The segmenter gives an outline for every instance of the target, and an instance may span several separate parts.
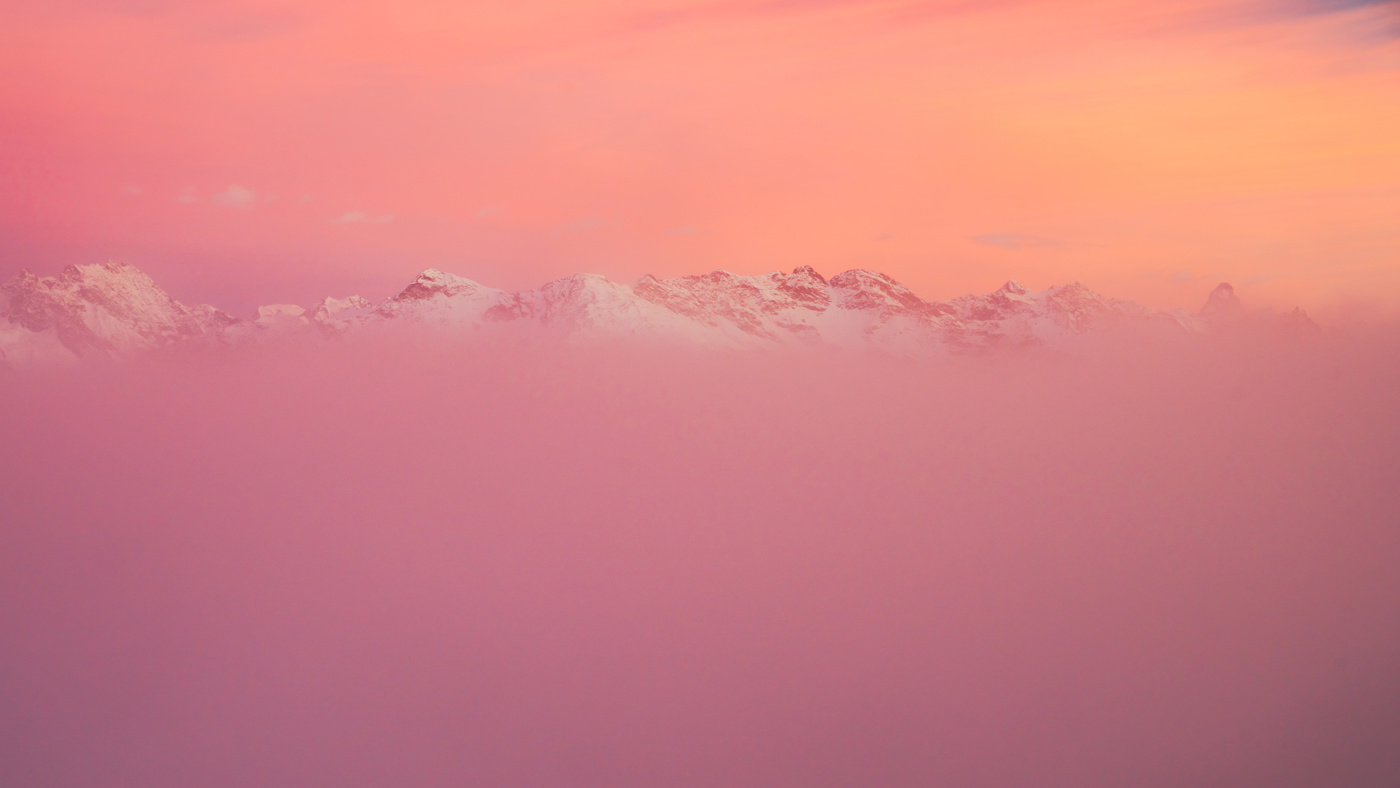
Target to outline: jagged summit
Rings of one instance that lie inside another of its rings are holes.
[[[139,269],[121,262],[67,267],[55,277],[39,277],[26,269],[0,287],[0,354],[9,361],[100,356],[154,349],[192,340],[239,343],[300,332],[332,334],[406,326],[452,331],[530,331],[571,341],[625,338],[713,347],[745,348],[813,343],[905,353],[958,352],[1013,344],[1064,344],[1081,335],[1135,322],[1161,324],[1185,333],[1244,312],[1228,283],[1218,287],[1199,316],[1167,315],[1099,295],[1078,281],[1035,292],[1012,279],[991,293],[938,301],[926,301],[894,278],[876,271],[855,268],[827,278],[809,266],[749,276],[720,270],[668,279],[647,275],[629,286],[592,273],[567,276],[532,290],[511,293],[433,268],[426,269],[397,293],[376,304],[359,296],[329,297],[308,306],[284,304],[261,307],[255,320],[239,320],[210,306],[187,307],[170,297]]]
[[[39,277],[26,268],[0,287],[0,322],[6,322],[0,351],[6,356],[28,356],[34,347],[58,345],[75,357],[125,352],[166,345],[215,332],[235,322],[232,317],[206,304],[190,309],[169,296],[145,273],[127,263],[109,262],[104,264],[67,266],[56,277]]]
[[[479,322],[484,313],[506,301],[509,294],[503,291],[483,286],[472,280],[432,268],[422,271],[414,281],[373,310],[372,315],[382,319],[400,319],[446,325],[457,325]]]
[[[1244,316],[1244,307],[1236,295],[1233,286],[1229,283],[1221,283],[1210,293],[1205,304],[1199,313],[1200,317],[1210,320],[1232,319]]]

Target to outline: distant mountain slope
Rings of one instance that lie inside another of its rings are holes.
[[[26,269],[0,287],[0,315],[6,324],[0,330],[0,350],[6,357],[60,354],[59,348],[76,357],[145,350],[219,332],[239,322],[212,306],[187,307],[170,297],[147,274],[128,264],[109,263],[100,265],[68,266],[58,276],[41,278]]]

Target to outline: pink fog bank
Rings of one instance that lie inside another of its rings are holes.
[[[0,458],[0,784],[22,786],[858,785],[1233,786],[1393,785],[1400,776],[1400,595],[1398,337],[1375,329],[1360,333],[1219,335],[1182,344],[1112,345],[1074,354],[1046,347],[922,358],[844,348],[755,350],[541,342],[508,335],[383,334],[0,371],[5,431]]]

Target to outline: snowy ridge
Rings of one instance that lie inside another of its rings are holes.
[[[756,348],[798,344],[819,344],[909,354],[972,352],[984,348],[1031,345],[1065,346],[1080,337],[1126,327],[1178,334],[1205,333],[1246,320],[1247,314],[1229,284],[1221,284],[1198,314],[1154,312],[1138,304],[1103,297],[1078,282],[1034,292],[1012,280],[991,294],[963,296],[946,302],[926,301],[886,274],[857,268],[827,279],[810,267],[757,275],[739,275],[723,271],[665,279],[648,276],[629,286],[595,274],[579,274],[552,281],[536,289],[512,293],[431,268],[378,305],[360,296],[329,297],[309,306],[278,304],[261,307],[253,320],[240,320],[207,304],[189,308],[172,298],[144,273],[127,263],[69,266],[55,277],[39,277],[25,269],[0,287],[0,360],[16,363],[62,361],[127,354],[193,341],[244,343],[297,334],[343,335],[350,332],[412,326],[447,332],[528,331],[566,341],[625,339],[721,348]],[[1317,329],[1299,310],[1283,319],[1309,330]]]
[[[210,306],[186,307],[173,299],[137,268],[120,262],[97,265],[68,266],[55,277],[40,278],[25,269],[0,288],[0,351],[5,359],[58,360],[150,349],[216,333],[239,322],[225,313]]]

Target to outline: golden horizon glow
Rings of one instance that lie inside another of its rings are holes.
[[[931,299],[990,289],[1011,277],[1037,287],[1078,279],[1103,292],[1157,306],[1193,306],[1217,281],[1231,280],[1253,304],[1394,311],[1400,304],[1400,22],[1397,5],[1176,1],[1154,4],[1080,0],[981,3],[803,2],[457,4],[147,2],[118,4],[71,2],[6,10],[0,32],[0,67],[16,78],[0,89],[1,273],[119,256],[209,300],[282,300],[343,287],[389,288],[432,265],[503,287],[525,287],[584,269],[624,279],[725,269],[748,274],[809,263],[828,275],[854,266],[884,270]]]

